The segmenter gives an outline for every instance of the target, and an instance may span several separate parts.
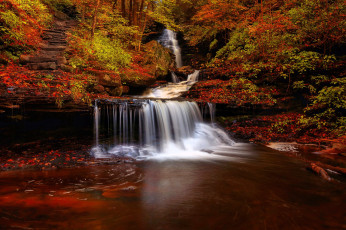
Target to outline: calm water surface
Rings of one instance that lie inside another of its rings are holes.
[[[50,171],[16,171],[0,173],[0,229],[346,229],[346,187],[344,182],[326,182],[305,169],[305,164],[264,147],[251,144],[237,144],[222,152],[226,159],[214,158],[205,158],[198,160],[150,160],[114,165],[98,166]]]

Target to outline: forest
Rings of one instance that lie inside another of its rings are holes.
[[[43,0],[0,0],[0,228],[9,229],[247,229],[345,229],[346,149],[346,30],[346,6],[343,0]]]
[[[157,38],[162,28],[166,27],[178,32],[180,39],[184,43],[186,64],[194,68],[203,70],[203,81],[199,82],[184,96],[195,100],[251,109],[278,110],[288,112],[278,117],[262,117],[248,127],[229,126],[230,130],[257,140],[266,141],[277,138],[285,139],[305,137],[305,142],[315,142],[314,138],[332,139],[342,137],[345,133],[345,108],[346,102],[344,67],[345,59],[345,7],[342,0],[330,1],[326,0],[312,1],[303,0],[289,1],[242,1],[210,0],[190,1],[186,0],[148,1],[126,0],[118,1],[98,0],[90,1],[66,0],[62,1],[52,0],[8,0],[1,2],[1,31],[0,35],[1,53],[1,96],[6,106],[14,104],[8,99],[23,97],[21,94],[40,95],[54,100],[61,108],[67,100],[79,104],[90,104],[94,98],[126,95],[139,89],[154,85],[155,81],[165,80],[168,71],[175,68],[163,56],[157,56],[158,48],[150,41]],[[60,60],[63,64],[49,73],[28,70],[30,58],[35,59],[35,52],[41,48],[42,34],[51,29],[55,15],[68,17],[77,24],[67,32],[66,42],[68,46]],[[273,120],[261,136],[248,134],[257,123],[268,123],[267,119]],[[102,83],[102,77],[110,75],[110,82]],[[271,133],[281,134],[271,138]]]

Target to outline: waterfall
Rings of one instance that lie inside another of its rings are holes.
[[[175,83],[179,83],[180,81],[176,74],[172,71],[171,72],[172,82]]]
[[[142,97],[155,98],[165,98],[167,99],[176,98],[180,96],[184,93],[186,92],[197,82],[200,70],[195,70],[192,74],[188,75],[188,77],[186,81],[182,81],[177,83],[172,83],[152,89],[148,90]]]
[[[204,108],[202,114],[197,103],[190,101],[186,101],[168,100],[180,96],[191,88],[198,80],[200,70],[195,70],[192,74],[188,75],[187,80],[179,82],[178,78],[174,72],[171,72],[172,79],[172,83],[149,90],[143,95],[131,100],[96,100],[94,108],[95,124],[95,145],[92,151],[95,157],[123,156],[136,158],[169,157],[174,159],[178,156],[193,156],[191,157],[210,155],[214,151],[216,147],[228,146],[234,143],[228,136],[226,132],[216,126],[214,122],[215,104],[209,103],[203,106],[208,110],[211,124],[203,122]],[[182,66],[181,55],[176,35],[173,31],[166,29],[160,39],[160,43],[169,48],[174,52],[176,59],[176,63],[178,68]]]
[[[176,38],[176,33],[168,29],[165,29],[162,35],[159,39],[159,41],[163,46],[168,48],[171,49],[175,56],[176,67],[179,68],[183,66],[181,54],[181,50],[178,44],[178,40]]]
[[[207,104],[209,108],[210,119],[213,124],[215,119],[215,114],[216,104],[208,102]]]
[[[98,100],[95,100],[94,113],[94,125],[95,141],[95,145],[98,146],[99,144],[99,125],[100,117],[98,105]]]
[[[176,98],[182,95],[183,93],[188,91],[198,80],[199,75],[200,71],[196,69],[192,74],[188,75],[187,80],[180,82],[176,74],[172,70],[171,75],[173,84],[169,83],[166,85],[157,87],[157,88],[146,91],[142,97],[151,98],[163,98],[167,99]],[[164,46],[171,49],[175,53],[177,68],[180,68],[182,65],[181,57],[180,48],[176,39],[176,33],[170,30],[165,29],[162,35],[158,41]]]
[[[190,101],[157,100],[139,99],[131,100],[100,100],[95,103],[94,111],[95,119],[95,141],[96,145],[93,149],[93,154],[97,157],[113,156],[144,157],[171,154],[179,154],[183,153],[188,154],[204,151],[214,146],[225,145],[231,145],[234,143],[223,130],[203,122],[202,114],[197,103]],[[101,126],[105,128],[101,130]]]
[[[193,73],[189,75],[188,74],[187,82],[192,82],[194,83],[198,81],[199,74],[200,72],[199,70],[195,70],[194,73]]]

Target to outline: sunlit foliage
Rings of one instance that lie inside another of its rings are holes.
[[[46,5],[39,0],[5,0],[0,2],[0,46],[2,51],[0,55],[0,60],[5,63],[17,58],[22,52],[29,51],[35,47],[41,41],[40,35],[42,31],[49,23],[52,19],[52,15],[50,14]]]
[[[280,88],[282,93],[300,95],[304,97],[308,106],[302,119],[305,126],[318,127],[328,123],[327,127],[339,130],[339,134],[343,135],[345,126],[343,114],[345,111],[344,86],[342,66],[344,65],[345,31],[345,5],[343,0],[329,1],[325,0],[311,1],[306,0],[282,1],[254,1],[240,0],[236,1],[222,0],[211,0],[202,2],[202,6],[196,7],[196,13],[191,17],[192,21],[186,27],[187,38],[191,44],[200,48],[209,58],[208,68],[222,68],[225,76],[230,76],[234,75],[256,81],[262,85],[269,84]]]

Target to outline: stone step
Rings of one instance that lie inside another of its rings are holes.
[[[43,30],[43,33],[59,33],[57,34],[61,33],[64,33],[65,31],[66,30],[56,29],[46,29],[48,30]]]
[[[65,39],[66,37],[66,35],[64,34],[58,36],[56,35],[43,34],[41,37],[45,39]]]
[[[61,46],[57,45],[59,46],[47,45],[49,46],[45,46],[41,47],[41,50],[48,51],[64,51],[66,48],[66,46]]]
[[[55,36],[65,36],[66,35],[65,32],[58,32],[60,33],[56,32],[44,32],[44,35]]]
[[[50,39],[48,40],[47,41],[47,42],[56,43],[66,43],[67,42],[66,39]]]
[[[30,56],[26,57],[21,57],[21,63],[34,63],[51,62],[56,62],[57,58],[56,56]]]
[[[63,51],[55,51],[39,50],[41,51],[37,52],[36,56],[43,56],[48,57],[46,56],[52,57],[56,57],[63,56]]]
[[[54,27],[58,27],[59,25],[59,27],[63,26],[67,26],[66,25],[68,21],[62,21],[58,20],[53,23]]]
[[[59,66],[67,64],[67,61],[65,57],[63,56],[59,56],[61,57],[57,57],[56,60],[57,66]]]
[[[42,62],[40,63],[28,63],[27,65],[29,69],[34,70],[55,70],[57,69],[57,65],[56,62]]]
[[[47,40],[48,42],[49,43],[67,43],[66,39],[51,39]]]
[[[62,41],[66,40],[67,36],[65,35],[63,36],[50,36],[50,39],[48,40],[57,41]]]
[[[62,37],[49,37],[49,39],[45,39],[45,40],[58,41],[66,41],[66,36]]]
[[[66,46],[67,44],[66,40],[65,42],[55,42],[49,41],[49,43],[48,41],[49,45],[58,46]]]

